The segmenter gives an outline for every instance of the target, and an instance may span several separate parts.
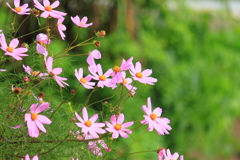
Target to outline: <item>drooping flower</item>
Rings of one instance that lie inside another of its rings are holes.
[[[157,79],[152,77],[147,77],[150,76],[152,74],[152,70],[151,69],[147,69],[143,71],[142,72],[141,63],[139,62],[137,62],[135,68],[134,65],[131,67],[130,73],[133,77],[133,79],[142,83],[147,84],[154,85],[155,82],[157,82]]]
[[[63,19],[58,19],[57,25],[58,29],[59,32],[62,39],[64,40],[66,36],[65,35],[63,32],[64,31],[66,31],[66,26],[61,23],[65,20]]]
[[[29,14],[31,14],[27,11],[30,11],[30,8],[26,8],[28,7],[28,4],[27,3],[21,6],[20,5],[20,0],[14,0],[14,4],[15,8],[12,8],[9,4],[7,1],[6,4],[7,4],[10,9],[11,7],[11,10],[15,12],[20,15]]]
[[[109,77],[111,72],[112,72],[112,69],[110,69],[103,74],[102,68],[100,64],[99,64],[95,66],[89,66],[89,70],[93,76],[91,77],[95,80],[98,80],[97,86],[103,88],[104,86],[109,87],[109,86],[111,79],[107,77]]]
[[[78,80],[85,88],[89,89],[93,89],[92,85],[93,87],[95,84],[95,82],[90,82],[92,78],[90,75],[89,75],[85,77],[83,77],[83,70],[81,67],[79,70],[75,69],[75,75]]]
[[[132,65],[132,63],[133,57],[132,57],[127,60],[127,61],[123,59],[122,62],[121,66],[120,67],[118,66],[114,66],[113,71],[111,74],[112,78],[111,83],[111,87],[114,88],[115,88],[117,83],[121,83],[122,79],[122,75],[121,71],[125,71],[130,69]]]
[[[47,109],[47,107],[48,109],[50,104],[48,102],[44,102],[46,103],[43,103],[38,106],[38,103],[34,104],[31,105],[30,110],[31,113],[26,113],[25,116],[25,122],[27,122],[28,132],[30,137],[38,137],[39,135],[39,129],[44,132],[46,133],[47,132],[43,124],[50,124],[52,123],[50,119],[43,115],[39,115],[39,113]]]
[[[86,28],[92,25],[94,23],[91,23],[87,24],[87,22],[88,18],[86,16],[81,19],[83,20],[80,20],[79,16],[74,16],[76,17],[71,17],[71,19],[78,27],[82,28]]]
[[[158,152],[158,160],[163,160],[164,154],[165,150],[166,152],[165,148],[160,148]]]
[[[101,53],[97,50],[96,49],[94,50],[91,52],[90,52],[88,57],[87,58],[87,63],[91,66],[96,66],[94,59],[101,59]]]
[[[46,65],[47,70],[49,74],[50,75],[54,78],[60,87],[64,87],[64,85],[68,86],[70,85],[65,82],[63,82],[67,80],[67,78],[61,77],[56,75],[61,74],[62,70],[62,68],[56,68],[52,69],[53,62],[53,58],[51,57],[49,57],[46,61],[45,63]]]
[[[43,76],[48,76],[48,73],[42,73],[39,71],[34,71],[28,66],[23,65],[24,71],[30,75],[39,77],[40,78],[44,79],[48,78]]]
[[[161,135],[168,134],[170,133],[166,130],[171,130],[172,128],[167,124],[170,123],[170,120],[166,118],[162,117],[161,118],[162,110],[160,107],[155,108],[152,113],[152,107],[150,97],[147,100],[147,106],[145,105],[142,106],[143,111],[148,115],[144,115],[145,120],[141,121],[142,124],[148,124],[148,131],[153,131],[151,130],[156,129],[157,133]]]
[[[28,49],[23,47],[17,48],[16,47],[18,46],[19,42],[20,41],[16,38],[11,41],[8,47],[6,41],[4,34],[2,34],[4,33],[0,34],[0,37],[1,41],[0,39],[1,47],[0,47],[4,52],[5,50],[5,55],[11,56],[17,60],[21,60],[23,59],[19,56],[29,56],[26,54],[22,54],[28,51]]]
[[[28,154],[26,155],[24,160],[30,160],[30,158]],[[31,159],[34,160],[38,160],[38,155],[36,155]],[[22,160],[23,160],[23,159],[22,158]]]
[[[47,35],[43,33],[41,33],[37,35],[36,38],[36,43],[37,41],[36,48],[37,52],[38,52],[44,55],[45,59],[47,57],[48,53],[46,49],[43,45],[44,44],[50,44],[51,42],[51,41]]]
[[[67,13],[62,12],[54,10],[53,9],[59,6],[60,2],[59,1],[55,1],[52,5],[50,5],[50,1],[48,0],[43,0],[43,5],[38,2],[38,0],[33,0],[35,4],[34,6],[40,10],[45,11],[39,16],[45,18],[46,18],[50,16],[51,17],[59,19],[63,19],[63,16],[67,15]]]
[[[106,128],[107,131],[111,133],[112,133],[112,138],[116,139],[119,137],[119,133],[123,138],[127,138],[129,133],[130,134],[133,132],[130,130],[125,128],[128,127],[132,126],[134,122],[128,122],[123,124],[124,119],[124,115],[122,112],[117,118],[116,115],[112,115],[110,119],[112,123],[106,122],[106,126],[107,124],[108,128]]]
[[[86,136],[90,135],[93,138],[97,138],[99,137],[98,134],[104,134],[106,131],[100,127],[104,127],[106,125],[103,123],[96,123],[96,121],[98,118],[98,114],[94,114],[91,118],[88,118],[88,113],[86,108],[84,107],[82,110],[82,116],[83,118],[80,117],[76,111],[75,114],[76,118],[81,122],[79,123],[75,123],[78,127],[82,128],[81,132],[85,134]]]

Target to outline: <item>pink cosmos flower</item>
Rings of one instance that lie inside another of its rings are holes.
[[[152,111],[152,107],[150,97],[147,99],[147,103],[148,109],[145,104],[142,107],[143,111],[148,115],[144,115],[145,120],[141,121],[142,124],[148,124],[148,131],[152,131],[153,129],[157,129],[155,130],[161,135],[168,134],[170,133],[166,130],[171,130],[172,128],[167,124],[170,123],[170,120],[166,118],[161,117],[162,109],[159,107],[155,108],[153,112]]]
[[[74,160],[74,158],[71,159]],[[78,159],[79,158],[75,159],[78,160]]]
[[[165,148],[160,148],[159,152],[158,153],[158,160],[163,160],[164,154],[164,152],[166,152]]]
[[[59,32],[62,39],[64,40],[66,36],[65,35],[63,32],[64,31],[66,31],[66,26],[61,23],[65,20],[63,19],[58,19],[57,25],[58,29]]]
[[[103,123],[95,123],[98,118],[98,114],[94,114],[91,118],[88,118],[88,113],[85,107],[82,110],[82,115],[83,119],[79,116],[77,112],[75,112],[75,114],[76,118],[81,122],[79,123],[75,123],[78,127],[82,128],[82,132],[87,136],[88,136],[88,132],[89,133],[91,137],[96,138],[98,138],[99,137],[97,133],[102,134],[104,134],[106,131],[100,127],[104,127],[106,125]]]
[[[89,55],[87,59],[87,63],[92,66],[96,66],[94,59],[101,59],[101,53],[97,50],[96,49],[94,50],[93,51],[89,53]]]
[[[109,77],[111,72],[112,72],[112,69],[110,69],[107,71],[105,72],[107,73],[103,74],[102,68],[100,64],[99,64],[95,66],[89,66],[89,70],[93,76],[91,77],[95,80],[98,80],[99,82],[98,81],[97,86],[103,88],[104,86],[109,87],[109,86],[111,79],[107,78]]]
[[[52,5],[50,5],[50,1],[48,0],[43,0],[43,5],[38,2],[38,0],[33,0],[35,4],[34,6],[40,10],[44,11],[40,16],[40,17],[46,18],[50,16],[51,17],[59,19],[63,19],[63,17],[61,17],[67,15],[67,13],[62,12],[54,10],[53,9],[59,6],[60,2],[59,1],[55,1]]]
[[[60,87],[64,87],[64,85],[68,86],[70,85],[65,82],[63,82],[67,80],[67,78],[62,77],[58,76],[56,76],[62,72],[62,68],[56,68],[52,69],[53,62],[53,58],[51,57],[49,57],[45,63],[46,65],[47,70],[49,74],[50,75],[54,78]]]
[[[19,56],[29,56],[26,54],[22,54],[28,51],[28,49],[23,47],[17,48],[16,47],[18,46],[19,42],[20,41],[16,38],[11,41],[8,47],[6,41],[4,34],[2,34],[4,33],[0,34],[1,37],[0,38],[1,38],[0,43],[1,43],[1,47],[0,47],[4,52],[5,50],[5,55],[11,56],[17,60],[21,60],[23,59]]]
[[[135,68],[133,65],[131,68],[130,73],[133,77],[133,79],[142,83],[147,84],[154,85],[154,82],[157,82],[157,79],[152,77],[147,77],[152,74],[152,70],[151,69],[147,69],[143,71],[140,70],[142,70],[141,67],[141,63],[139,62],[137,62]]]
[[[89,75],[84,78],[83,77],[83,69],[81,68],[80,67],[79,72],[76,68],[75,71],[75,75],[76,77],[83,86],[88,89],[92,89],[95,87],[91,87],[95,85],[95,82],[90,82],[92,78],[90,75]]]
[[[132,63],[133,57],[129,58],[126,62],[123,58],[122,63],[120,67],[118,66],[114,66],[113,71],[111,74],[112,78],[111,83],[112,88],[115,88],[117,83],[120,83],[122,80],[122,75],[121,71],[125,71],[130,69],[132,65]]]
[[[0,69],[0,71],[8,71],[5,69]]]
[[[38,160],[38,155],[36,155],[31,159],[34,160]],[[28,154],[25,156],[25,160],[30,160],[30,158]],[[23,160],[23,159],[22,158],[22,160]]]
[[[37,114],[47,109],[47,107],[48,109],[50,104],[48,102],[44,102],[46,103],[43,103],[38,106],[38,103],[34,104],[31,105],[30,110],[31,113],[26,113],[25,116],[25,122],[27,122],[28,132],[30,137],[38,137],[39,135],[39,128],[42,131],[46,133],[46,130],[43,124],[50,124],[52,123],[50,119],[43,115],[41,115]]]
[[[27,12],[30,11],[30,8],[26,8],[28,7],[28,4],[23,4],[25,5],[20,6],[20,0],[14,0],[14,4],[15,8],[14,9],[10,6],[8,2],[5,4],[7,4],[9,8],[12,8],[10,9],[20,15],[29,14],[31,14]]]
[[[106,128],[106,130],[111,133],[114,133],[112,134],[112,138],[116,139],[119,137],[119,133],[123,138],[127,138],[129,136],[127,135],[132,133],[132,131],[128,129],[125,128],[128,127],[132,126],[134,122],[128,122],[123,124],[124,119],[124,115],[122,112],[116,119],[116,115],[112,115],[110,119],[112,123],[106,122],[106,126],[107,124],[108,128]],[[128,134],[126,134],[127,132]]]
[[[38,52],[44,55],[45,59],[47,57],[48,53],[44,46],[42,45],[45,44],[50,44],[51,42],[51,41],[46,34],[42,33],[41,33],[37,35],[36,38],[37,43],[36,48],[37,52]]]
[[[81,19],[83,20],[80,20],[79,16],[74,16],[76,17],[71,17],[71,19],[77,26],[82,28],[86,28],[92,25],[94,23],[90,23],[88,24],[86,23],[88,19],[86,16]]]
[[[168,148],[166,152],[162,152],[164,153],[164,160],[177,160],[179,156],[180,155],[176,152],[172,155],[169,149]],[[180,160],[183,160],[183,156],[180,156]]]
[[[28,66],[23,65],[24,71],[30,75],[39,77],[40,78],[45,79],[47,78],[43,76],[48,76],[48,74],[46,73],[40,73],[40,71],[32,71],[32,69]]]

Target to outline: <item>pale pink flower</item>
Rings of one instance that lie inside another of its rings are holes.
[[[15,12],[20,15],[29,14],[31,14],[27,11],[30,11],[30,8],[26,8],[28,7],[28,4],[27,3],[21,6],[20,5],[20,0],[14,0],[14,4],[15,8],[13,8],[9,5],[8,1],[6,4],[7,4],[10,9],[11,7],[11,10]]]
[[[45,79],[47,78],[43,76],[48,76],[48,74],[46,73],[40,73],[40,71],[34,71],[28,66],[23,65],[24,71],[30,75],[39,77],[40,78]]]
[[[112,138],[116,139],[119,137],[119,133],[123,138],[127,138],[129,133],[130,134],[133,132],[130,130],[125,128],[128,127],[132,126],[134,122],[128,122],[123,124],[124,119],[124,115],[122,112],[117,118],[116,115],[112,115],[110,119],[112,123],[106,122],[106,126],[107,124],[108,128],[106,128],[107,131],[111,133],[112,133]]]
[[[96,49],[94,50],[91,52],[90,52],[88,57],[87,58],[87,63],[92,66],[96,66],[94,59],[101,59],[101,53],[97,50]]]
[[[38,103],[34,104],[31,105],[30,110],[31,113],[26,113],[25,116],[25,122],[27,122],[28,132],[30,137],[38,137],[39,135],[39,129],[44,132],[46,133],[47,132],[43,124],[50,124],[52,123],[50,119],[43,115],[39,115],[38,113],[39,113],[47,109],[48,109],[50,104],[48,102],[44,102],[46,103],[43,103],[38,106]]]
[[[133,77],[133,79],[142,83],[147,84],[154,85],[155,82],[157,82],[157,79],[152,77],[147,77],[150,76],[152,74],[152,70],[151,69],[147,69],[143,71],[142,72],[141,63],[139,62],[137,62],[135,68],[134,65],[131,67],[130,73]]]
[[[64,31],[66,31],[66,26],[61,23],[65,20],[63,19],[58,19],[57,25],[58,29],[59,32],[62,39],[64,40],[66,36],[65,35],[63,32]]]
[[[107,77],[109,77],[111,72],[112,72],[112,69],[110,69],[103,74],[102,68],[100,64],[99,64],[95,66],[89,66],[89,70],[93,76],[91,77],[95,80],[98,80],[97,86],[103,88],[104,86],[109,87],[109,84],[111,80],[111,79]]]
[[[88,113],[86,108],[84,107],[82,110],[82,115],[83,119],[79,116],[77,112],[75,112],[75,114],[76,118],[81,122],[79,123],[75,123],[78,127],[82,128],[82,129],[81,133],[82,132],[87,136],[88,136],[88,132],[89,133],[91,137],[96,138],[100,137],[97,135],[100,134],[104,134],[106,131],[100,127],[104,127],[106,125],[103,123],[95,123],[98,118],[98,114],[94,114],[91,118],[88,118]]]
[[[144,115],[145,120],[141,121],[142,124],[148,124],[148,131],[152,131],[153,129],[157,129],[155,130],[161,135],[168,134],[170,133],[166,130],[171,130],[172,128],[167,124],[170,123],[170,120],[166,118],[162,117],[161,118],[162,110],[160,107],[155,108],[152,113],[152,107],[150,97],[147,100],[147,106],[145,105],[142,106],[143,111],[148,115]],[[148,109],[147,107],[148,105]]]
[[[74,158],[71,159],[74,160]],[[78,159],[79,158],[75,159],[78,160]]]
[[[132,57],[127,60],[127,61],[123,59],[122,62],[121,66],[120,67],[118,66],[114,66],[113,71],[111,74],[112,78],[111,83],[112,88],[115,88],[117,83],[121,83],[122,79],[122,75],[121,71],[125,71],[130,69],[132,65],[132,63],[133,57]]]
[[[5,69],[0,69],[0,71],[8,71]]]
[[[17,48],[16,47],[18,46],[19,42],[20,41],[16,38],[11,41],[8,47],[6,41],[4,34],[2,33],[1,35],[0,33],[1,37],[1,41],[0,39],[1,47],[0,47],[4,52],[5,50],[5,55],[11,56],[17,60],[21,60],[23,59],[19,56],[29,56],[26,54],[22,54],[28,51],[28,49],[23,47]]]
[[[85,88],[89,89],[93,89],[95,87],[91,87],[95,85],[95,82],[90,82],[92,78],[90,75],[89,75],[85,77],[83,77],[83,70],[81,67],[79,70],[75,69],[75,75],[78,80]]]
[[[37,43],[36,48],[37,52],[38,52],[44,55],[45,59],[47,57],[48,53],[46,49],[43,45],[44,44],[50,44],[51,42],[51,41],[47,35],[43,33],[41,33],[36,36],[36,41]]]
[[[14,127],[9,127],[15,129],[16,129],[20,128],[25,124],[22,124],[18,125]]]
[[[80,134],[80,131],[76,131],[76,133],[75,133],[70,130],[70,133],[73,134],[76,139],[81,140],[85,139],[86,136],[83,134],[84,135]]]
[[[78,27],[82,28],[86,28],[92,25],[94,23],[90,23],[88,24],[86,23],[88,19],[86,16],[81,19],[83,20],[80,20],[79,16],[74,16],[76,17],[71,17],[71,19]]]
[[[26,155],[24,160],[30,160],[30,158],[28,154]],[[31,159],[34,160],[38,160],[38,155],[36,155]],[[23,159],[22,158],[22,160],[23,160]]]
[[[162,152],[164,153],[164,160],[177,160],[179,156],[180,155],[176,152],[172,155],[169,149],[168,148],[166,152]],[[182,157],[181,155],[180,160],[183,160],[183,156]]]
[[[55,1],[52,5],[50,5],[50,1],[48,0],[43,0],[43,5],[38,2],[38,0],[33,0],[35,4],[34,6],[40,10],[45,11],[39,16],[45,18],[49,17],[49,16],[54,18],[61,19],[64,17],[61,17],[67,15],[67,13],[62,12],[54,10],[53,9],[59,6],[60,2],[59,1]]]
[[[45,63],[46,65],[47,70],[49,74],[50,75],[54,78],[60,87],[64,87],[64,85],[68,86],[70,85],[65,82],[63,82],[67,80],[67,78],[61,77],[56,75],[61,74],[62,70],[62,68],[56,68],[52,69],[53,62],[53,58],[51,57],[49,57],[46,61]]]

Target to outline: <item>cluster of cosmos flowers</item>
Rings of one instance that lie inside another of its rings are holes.
[[[83,68],[75,69],[74,73],[80,84],[87,89],[93,89],[96,87],[106,87],[114,89],[120,85],[122,85],[129,90],[129,94],[133,97],[137,89],[132,83],[137,81],[144,84],[154,85],[157,80],[156,78],[151,77],[152,71],[151,69],[142,69],[142,66],[140,62],[133,63],[133,56],[126,60],[124,58],[121,64],[107,70],[103,72],[101,64],[96,64],[95,59],[101,59],[101,54],[98,50],[94,50],[89,53],[87,58],[88,70],[83,71]],[[104,141],[99,139],[99,135],[109,133],[114,140],[120,137],[127,138],[133,131],[127,127],[131,127],[134,123],[133,121],[124,123],[125,115],[122,113],[111,115],[110,120],[101,123],[97,122],[98,118],[98,114],[95,114],[90,117],[86,107],[81,110],[82,117],[75,111],[75,115],[78,121],[74,124],[82,130],[75,133],[71,131],[69,132],[77,138],[75,139],[84,140],[94,139],[88,142],[88,149],[94,154],[101,156],[103,155],[100,148],[97,146],[101,145],[106,151],[110,152],[111,148],[106,145]],[[39,33],[36,37],[36,51],[43,55],[43,59],[46,70],[45,73],[39,71],[35,71],[29,66],[23,65],[23,68],[28,75],[40,78],[41,79],[49,79],[53,78],[60,87],[70,86],[67,82],[67,78],[59,76],[63,71],[61,67],[53,68],[54,57],[48,55],[47,45],[51,43],[51,40],[47,34],[43,33]],[[30,113],[25,113],[24,117],[28,130],[28,135],[35,138],[40,137],[40,131],[47,133],[44,124],[50,125],[52,122],[49,118],[44,115],[39,114],[50,108],[50,102],[45,102],[40,104],[35,103],[30,106]],[[168,131],[172,129],[169,124],[170,120],[167,118],[161,117],[162,113],[162,109],[158,107],[153,110],[150,97],[147,100],[147,105],[143,105],[142,109],[145,115],[143,115],[144,119],[139,122],[143,125],[148,125],[148,131],[156,130],[159,135],[169,134]],[[56,1],[51,4],[49,0],[43,0],[43,5],[37,0],[33,0],[35,8],[42,11],[40,17],[46,18],[50,17],[58,19],[57,25],[60,36],[64,40],[66,36],[63,31],[66,31],[67,27],[62,24],[67,13],[61,12],[53,9],[59,6],[60,2]],[[4,55],[9,56],[20,62],[27,55],[28,49],[22,45],[18,47],[20,41],[16,38],[12,39],[8,45],[5,37],[1,29],[0,34],[0,49],[4,51]],[[26,3],[20,6],[20,0],[14,0],[14,8],[7,2],[8,7],[13,11],[20,15],[29,15],[31,10]],[[170,149],[161,149],[158,153],[158,160],[175,160],[179,157],[178,153],[171,154]],[[91,26],[93,23],[87,23],[88,19],[86,16],[80,19],[79,15],[71,18],[72,22],[78,26],[76,27],[85,28]],[[21,124],[11,128],[17,129],[21,127],[25,124]],[[33,160],[38,160],[38,155],[32,157]],[[26,155],[24,160],[29,160],[30,156]],[[132,76],[127,78],[127,72]],[[179,158],[183,160],[183,155]],[[0,71],[5,71],[7,70],[1,69]]]

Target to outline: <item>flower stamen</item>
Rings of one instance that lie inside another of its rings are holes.
[[[38,114],[36,113],[32,113],[31,115],[31,119],[34,120],[36,120],[38,118]]]
[[[86,125],[87,127],[91,127],[92,123],[90,120],[88,120],[83,124]]]
[[[121,124],[117,124],[113,127],[117,130],[121,130],[122,127]]]

